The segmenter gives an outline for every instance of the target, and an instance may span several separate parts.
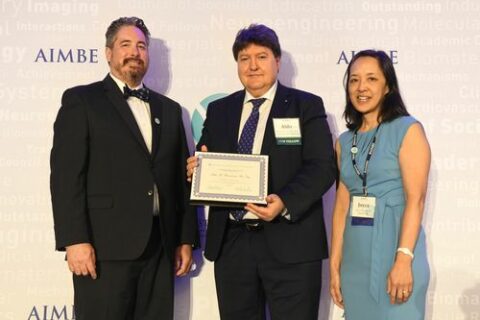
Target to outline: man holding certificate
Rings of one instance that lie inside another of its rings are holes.
[[[277,81],[281,55],[280,45],[276,33],[264,25],[253,24],[238,32],[233,47],[234,58],[237,62],[239,78],[245,89],[213,102],[209,105],[202,135],[197,147],[200,151],[223,154],[251,154],[268,156],[268,194],[265,199],[266,205],[250,202],[242,208],[214,206],[210,207],[205,253],[206,258],[215,262],[215,278],[221,319],[264,319],[266,303],[272,319],[317,319],[321,284],[321,263],[328,253],[322,206],[322,195],[330,188],[336,177],[331,135],[321,97],[284,86]],[[187,164],[187,176],[190,180],[194,170],[203,160],[199,156],[189,158]]]

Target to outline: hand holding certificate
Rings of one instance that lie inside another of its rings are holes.
[[[191,201],[216,206],[242,206],[246,203],[266,204],[265,197],[266,199],[268,188],[268,156],[260,155],[240,154],[201,152],[196,152],[196,156],[198,160],[198,165],[193,173],[192,180]]]

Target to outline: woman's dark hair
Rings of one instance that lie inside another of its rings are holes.
[[[401,96],[396,74],[391,60],[385,52],[380,50],[364,50],[355,54],[348,66],[344,78],[344,83],[346,98],[346,104],[343,116],[346,121],[346,125],[348,129],[353,130],[360,128],[362,121],[362,114],[355,109],[350,99],[348,89],[348,85],[350,78],[350,73],[352,65],[361,57],[371,57],[376,59],[383,74],[386,80],[386,84],[390,91],[386,94],[382,103],[378,117],[379,122],[389,122],[401,116],[408,116],[409,114]]]
[[[237,61],[239,52],[247,47],[252,44],[266,47],[272,50],[275,58],[281,58],[281,49],[278,37],[273,29],[261,24],[251,24],[249,27],[241,29],[237,34],[233,45],[232,50],[235,61]]]

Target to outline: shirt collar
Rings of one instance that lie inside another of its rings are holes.
[[[251,99],[265,98],[270,101],[274,101],[273,100],[275,96],[278,85],[278,80],[277,80],[266,93],[259,97],[255,97],[246,90],[246,92],[244,101],[243,105],[244,104],[248,103]]]

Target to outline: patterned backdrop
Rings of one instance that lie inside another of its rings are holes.
[[[324,98],[332,131],[337,137],[345,128],[342,113],[344,102],[342,81],[346,66],[354,52],[368,47],[386,50],[394,60],[402,91],[410,112],[424,124],[433,152],[428,199],[424,220],[432,274],[428,295],[428,320],[480,319],[480,105],[480,2],[476,0],[387,0],[383,1],[365,0],[146,0],[142,1],[110,0],[0,0],[0,320],[19,320],[73,319],[71,278],[61,253],[54,251],[53,225],[49,191],[49,154],[52,142],[52,125],[59,106],[61,94],[65,88],[99,80],[105,76],[108,69],[104,55],[104,34],[109,22],[120,16],[138,15],[144,19],[152,34],[151,65],[146,81],[149,86],[181,103],[191,146],[198,139],[208,102],[240,88],[231,48],[236,32],[253,21],[267,24],[277,31],[283,50],[280,78],[283,84],[312,92]],[[176,319],[214,320],[218,317],[212,265],[197,252],[196,269],[189,277],[176,281]],[[341,319],[342,312],[332,306],[328,293],[328,269],[324,268],[324,286],[319,319]],[[334,194],[332,189],[324,198],[327,220],[331,221],[331,211]],[[199,213],[199,222],[204,234],[206,213]]]

